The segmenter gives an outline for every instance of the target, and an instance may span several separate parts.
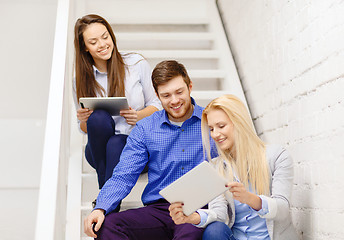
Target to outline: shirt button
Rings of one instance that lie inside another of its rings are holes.
[[[184,170],[184,167],[183,167],[180,169]]]
[[[182,132],[184,132],[184,129],[181,129]]]
[[[182,149],[182,152],[184,152],[184,149]]]

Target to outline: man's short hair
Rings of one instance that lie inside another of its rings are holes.
[[[174,60],[167,60],[161,62],[157,64],[152,73],[152,80],[153,86],[157,94],[158,94],[158,86],[165,84],[172,79],[179,76],[183,76],[182,77],[188,88],[189,88],[190,83],[190,79],[184,65]]]

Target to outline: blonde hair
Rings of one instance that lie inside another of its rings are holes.
[[[211,158],[210,153],[210,137],[207,117],[209,112],[215,109],[223,110],[232,122],[234,127],[234,144],[231,153],[222,151],[216,143],[216,145],[219,155],[215,163],[219,168],[221,174],[228,177],[230,181],[234,181],[233,170],[238,178],[248,190],[250,181],[253,190],[258,194],[268,194],[270,181],[268,165],[265,152],[265,144],[257,135],[254,128],[253,123],[245,105],[238,98],[233,95],[224,95],[210,102],[203,112],[202,117],[202,140],[204,148],[204,154],[210,162]],[[227,162],[225,167],[223,161]],[[233,152],[235,155],[235,160],[233,157]]]

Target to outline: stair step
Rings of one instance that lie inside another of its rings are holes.
[[[187,58],[171,57],[167,57],[162,56],[159,58],[147,58],[147,60],[150,65],[152,69],[160,62],[164,60],[173,59],[178,61],[184,65],[188,71],[192,69],[195,70],[201,70],[206,69],[211,70],[215,70],[219,69],[219,59],[217,58],[210,59],[200,58]]]
[[[90,172],[82,173],[82,178],[92,178],[96,177],[96,172],[94,171],[92,172]]]
[[[142,54],[145,58],[149,58],[176,59],[217,59],[221,56],[220,55],[219,51],[215,50],[132,50],[132,52],[134,52]]]
[[[228,91],[193,91],[192,90],[191,95],[195,100],[197,104],[203,107],[205,107],[214,99],[225,94],[229,94],[232,92]]]
[[[214,40],[213,34],[205,32],[198,33],[182,32],[119,32],[115,34],[118,41],[133,41],[154,40],[164,40],[183,41],[198,40],[196,41],[205,40]]]
[[[123,17],[124,18],[118,17],[110,16],[106,18],[109,23],[112,24],[131,24],[140,25],[145,24],[154,25],[171,24],[176,25],[181,24],[179,25],[192,24],[200,25],[203,24],[208,24],[209,20],[206,18],[201,18],[203,17],[197,18],[171,18],[159,17],[159,18],[154,16],[140,17],[140,19]]]
[[[81,208],[83,211],[87,211],[92,210],[92,206],[91,202],[98,196],[99,191],[97,183],[97,177],[95,172],[91,172],[89,173],[83,173],[82,176],[83,180],[82,187],[82,204]],[[141,197],[142,193],[148,182],[148,175],[149,174],[145,173],[140,175],[135,185],[129,194],[123,199],[122,204],[124,206],[128,205],[129,206],[125,208],[137,207],[142,206]]]
[[[224,78],[226,76],[226,72],[223,70],[210,70],[206,69],[208,70],[189,70],[188,73],[191,79],[196,78]]]
[[[81,208],[81,211],[91,211],[93,209],[92,206],[92,202],[82,202],[81,206],[80,210]]]
[[[168,33],[172,32],[185,33],[207,33],[208,31],[208,24],[157,24],[153,25],[149,24],[128,24],[122,23],[120,24],[116,23],[111,25],[116,35],[122,33]]]
[[[139,28],[138,31],[134,32],[116,33],[116,36],[119,49],[125,52],[133,50],[131,49],[150,50],[209,50],[213,48],[214,44],[214,40],[212,34],[207,33],[203,32],[196,32],[192,33],[188,32],[175,32],[179,30],[175,28],[175,31],[167,32],[140,32]]]
[[[229,94],[232,92],[228,91],[192,91],[191,94],[195,99],[214,99],[225,94]]]

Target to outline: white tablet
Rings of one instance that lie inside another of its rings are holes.
[[[89,108],[90,110],[103,109],[110,113],[109,114],[113,116],[118,115],[120,110],[129,109],[128,103],[126,97],[87,97],[85,98],[80,98],[79,101],[82,108]]]
[[[168,201],[168,202],[172,203],[176,202],[180,202],[184,203],[183,208],[184,214],[188,216],[197,210],[201,208],[207,204],[212,200],[227,190],[225,186],[228,181],[217,172],[208,162],[205,161],[200,164],[181,177],[165,188],[158,193]]]

